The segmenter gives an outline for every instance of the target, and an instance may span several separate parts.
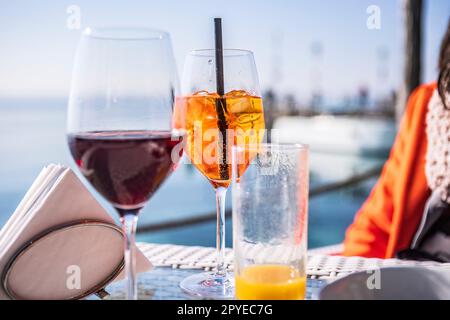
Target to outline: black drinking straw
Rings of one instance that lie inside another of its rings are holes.
[[[216,101],[216,110],[218,118],[218,127],[220,134],[218,143],[219,149],[219,165],[220,177],[223,181],[229,179],[227,159],[227,123],[225,115],[226,105],[226,100],[224,96],[224,81],[223,58],[222,24],[221,18],[214,18],[215,43],[216,77],[216,88],[217,92],[220,97]]]
[[[216,80],[217,92],[220,96],[224,96],[224,85],[223,62],[223,48],[222,33],[222,29],[221,18],[214,18],[215,43],[215,47],[216,69]]]

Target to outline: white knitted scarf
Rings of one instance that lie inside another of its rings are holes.
[[[438,192],[442,200],[450,204],[450,110],[446,109],[437,91],[435,91],[428,105],[428,110],[426,118],[426,130],[428,141],[428,147],[426,157],[426,161],[425,172],[428,184],[431,190]],[[447,105],[450,105],[450,95],[446,95],[449,102]]]

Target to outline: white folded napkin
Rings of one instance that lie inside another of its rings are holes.
[[[28,254],[22,255],[21,260],[10,275],[10,282],[14,281],[14,290],[20,291],[21,295],[28,299],[55,299],[75,296],[104,279],[106,274],[111,271],[113,262],[123,258],[123,243],[120,236],[116,231],[116,236],[106,228],[75,228],[70,232],[62,233],[58,236],[49,237],[47,241],[39,241],[34,251],[30,250]],[[62,225],[82,220],[91,220],[114,224],[114,220],[90,193],[70,168],[53,164],[44,168],[36,179],[15,211],[0,232],[0,275],[3,274],[8,263],[21,247],[37,236],[56,226]],[[81,274],[82,284],[81,288],[67,288],[67,283],[71,270],[65,270],[74,261],[82,265]],[[151,264],[140,251],[136,248],[136,268],[139,273],[151,269]],[[9,299],[1,283],[0,285],[0,299]],[[123,277],[122,272],[115,280]],[[30,266],[36,269],[30,270]]]

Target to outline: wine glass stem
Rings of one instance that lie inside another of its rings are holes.
[[[127,300],[137,300],[138,296],[137,292],[136,273],[135,264],[136,266],[135,255],[135,238],[137,222],[138,218],[136,213],[125,213],[121,218],[122,225],[125,238],[125,249],[124,254],[125,266],[125,270],[127,286]]]
[[[225,275],[226,270],[225,265],[225,204],[227,188],[222,187],[218,187],[215,189],[216,195],[216,205],[217,215],[216,238],[216,248],[217,274],[221,275]]]

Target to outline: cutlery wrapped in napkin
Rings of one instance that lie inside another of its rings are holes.
[[[68,299],[81,298],[93,293],[99,292],[111,281],[123,278],[123,235],[112,218],[90,193],[70,168],[52,164],[43,169],[15,211],[0,232],[0,299]],[[136,272],[143,272],[151,269],[151,264],[140,251],[136,248]]]

